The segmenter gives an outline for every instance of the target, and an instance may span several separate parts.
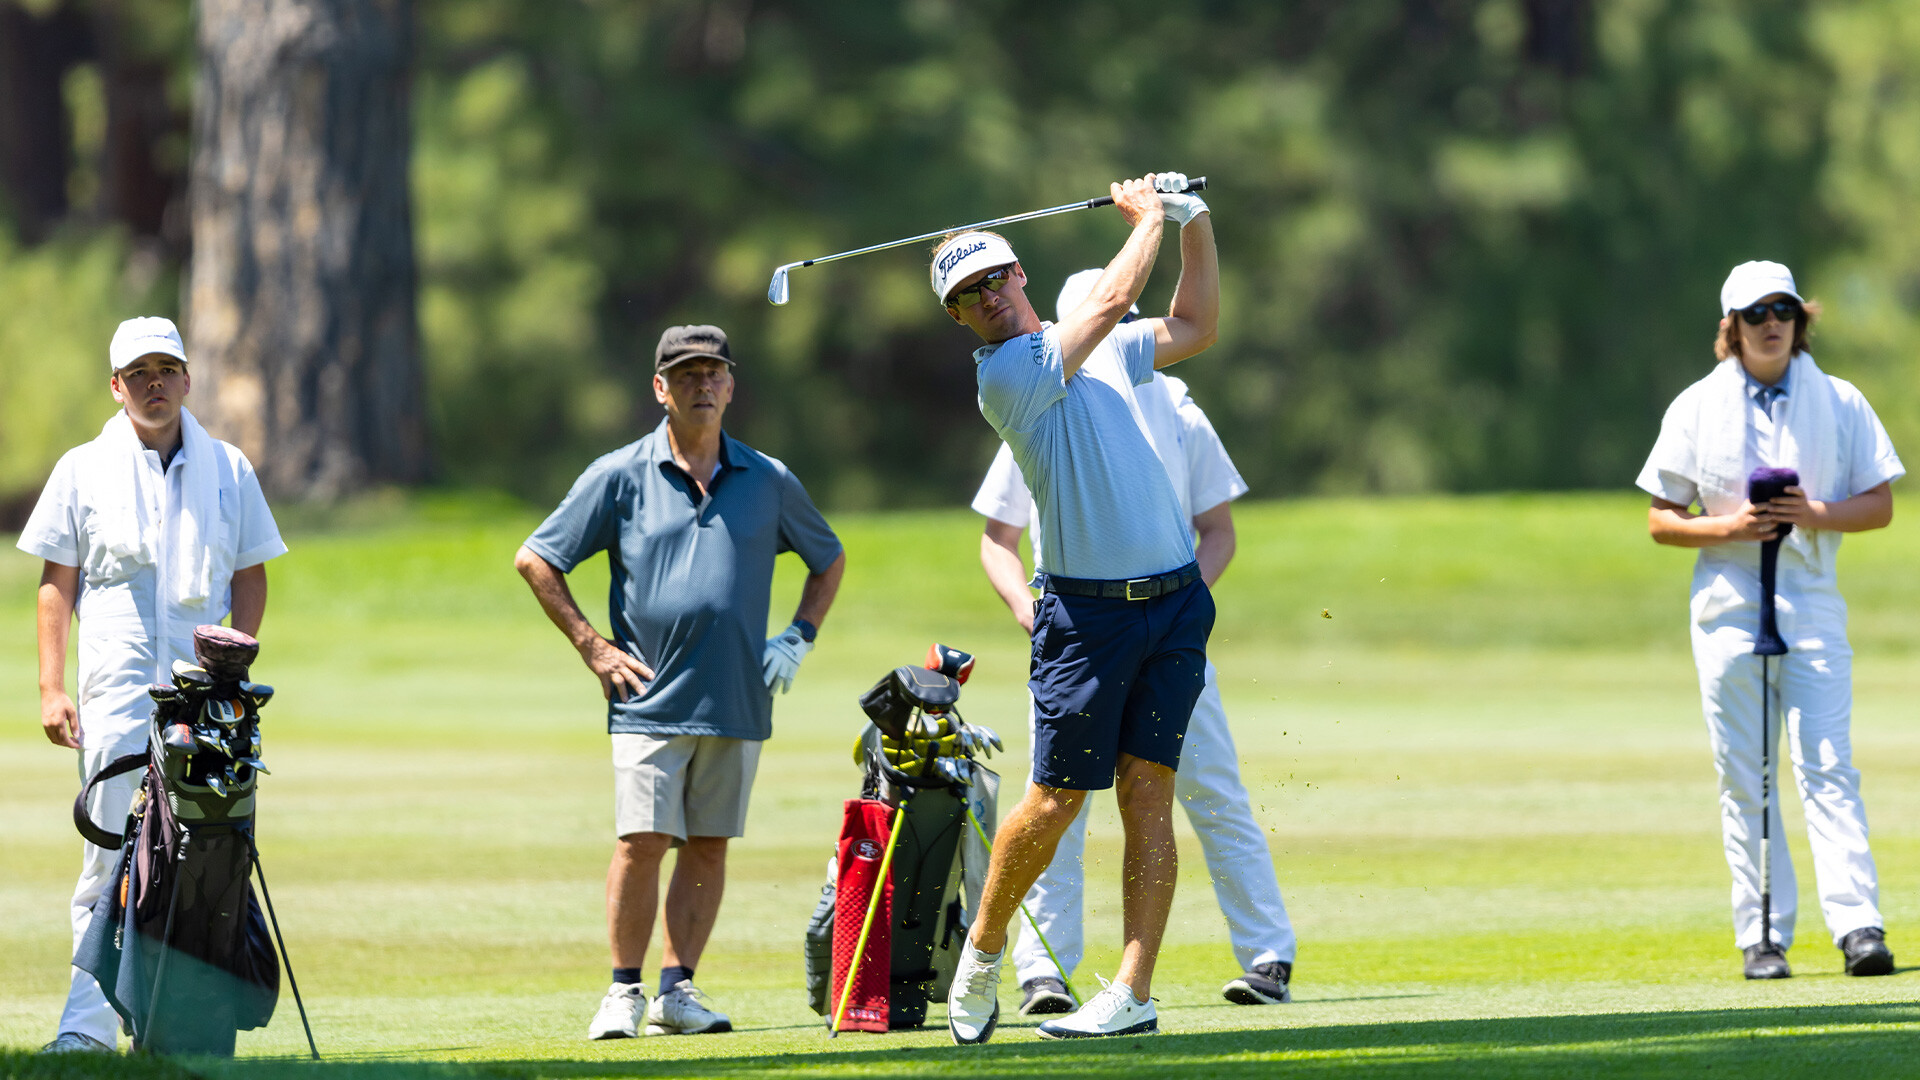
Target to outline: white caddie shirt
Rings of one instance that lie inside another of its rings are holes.
[[[1245,494],[1249,490],[1202,409],[1191,399],[1184,381],[1157,372],[1150,384],[1139,388],[1134,396],[1142,429],[1164,466],[1189,528],[1194,517]],[[1002,442],[971,507],[985,517],[1021,528],[1032,527],[1031,541],[1037,566],[1043,545],[1037,507],[1008,445]]]
[[[137,467],[149,471],[142,488],[157,503],[144,509],[154,523],[159,556],[153,564],[106,558],[100,543],[103,509],[95,502],[101,483],[86,472],[99,468],[100,455],[89,453],[90,444],[69,451],[55,467],[16,546],[39,559],[82,569],[77,601],[79,658],[77,703],[85,748],[133,754],[144,745],[152,704],[146,689],[153,682],[168,682],[174,659],[194,660],[192,634],[198,625],[220,622],[229,613],[231,572],[263,563],[287,552],[250,462],[239,449],[219,440],[206,440],[218,454],[219,520],[207,533],[227,550],[213,562],[218,573],[205,604],[195,607],[179,604],[170,574],[172,547],[177,541],[187,447],[183,445],[163,473],[158,452],[142,449]]]

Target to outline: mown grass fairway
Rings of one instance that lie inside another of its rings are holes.
[[[1215,650],[1248,779],[1302,940],[1293,1005],[1258,1010],[1225,1005],[1217,990],[1235,972],[1196,846],[1189,844],[1156,990],[1164,1034],[1088,1045],[1044,1044],[1015,1016],[984,1051],[954,1049],[943,1030],[829,1040],[804,1001],[799,943],[856,772],[849,759],[861,689],[938,638],[981,654],[962,707],[1011,738],[1002,774],[1023,777],[1025,644],[977,570],[978,519],[964,512],[836,517],[851,554],[844,592],[790,696],[779,701],[745,839],[736,843],[726,908],[698,980],[742,1030],[730,1036],[590,1043],[580,1037],[608,978],[601,905],[612,801],[597,686],[512,573],[509,560],[537,513],[471,499],[363,505],[330,527],[289,527],[293,554],[276,564],[257,677],[281,689],[268,711],[260,835],[266,866],[326,1064],[310,1070],[290,996],[267,1031],[241,1034],[239,1062],[191,1064],[206,1076],[733,1076],[750,1074],[1019,1077],[1311,1075],[1362,1065],[1391,1076],[1917,1074],[1920,977],[1848,980],[1821,924],[1796,804],[1786,807],[1802,880],[1795,980],[1747,985],[1731,943],[1713,780],[1684,631],[1688,555],[1646,541],[1642,499],[1612,495],[1249,504],[1239,510],[1241,554],[1220,588]],[[17,553],[0,557],[0,1013],[0,1047],[27,1051],[52,1036],[67,978],[67,903],[79,842],[68,820],[74,759],[44,744],[36,720],[30,595],[39,567]],[[1905,963],[1920,959],[1920,694],[1920,532],[1904,524],[1848,542],[1842,561],[1857,649],[1856,757],[1865,780],[1892,946]],[[1106,798],[1094,823],[1087,987],[1114,966],[1118,936],[1117,823]],[[588,611],[603,610],[604,569],[596,563],[573,582]],[[774,618],[789,614],[801,569],[784,559]],[[97,1075],[182,1076],[170,1063],[127,1062]],[[73,1075],[7,1052],[0,1075]]]

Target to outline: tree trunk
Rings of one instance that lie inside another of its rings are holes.
[[[304,499],[330,499],[372,483],[421,481],[429,467],[415,309],[415,279],[408,181],[412,15],[411,0],[200,0],[190,190],[193,248],[188,302],[191,368],[198,379],[194,401],[209,414],[209,427],[247,452],[269,493]]]

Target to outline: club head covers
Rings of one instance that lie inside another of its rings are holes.
[[[929,670],[938,672],[953,679],[960,684],[965,684],[974,667],[975,657],[971,654],[936,642],[930,648],[923,666]]]
[[[194,653],[201,667],[217,680],[240,680],[246,678],[249,668],[259,652],[259,642],[251,636],[225,626],[211,624],[197,627],[194,632]]]
[[[1748,501],[1755,504],[1769,501],[1786,493],[1786,487],[1799,486],[1800,478],[1796,470],[1791,468],[1759,467],[1750,474],[1749,481]],[[1783,539],[1792,529],[1792,525],[1788,523],[1781,526],[1778,539]]]

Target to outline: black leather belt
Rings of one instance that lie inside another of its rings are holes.
[[[1141,601],[1173,593],[1201,579],[1201,574],[1196,562],[1167,573],[1149,577],[1121,580],[1077,579],[1045,575],[1043,581],[1043,591],[1066,595],[1122,599],[1132,601]]]

